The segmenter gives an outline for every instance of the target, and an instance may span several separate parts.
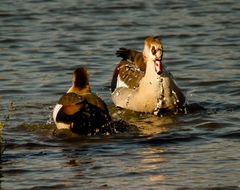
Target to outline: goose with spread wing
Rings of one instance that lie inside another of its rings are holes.
[[[169,71],[165,68],[162,62],[163,54],[163,46],[160,40],[156,37],[149,36],[145,39],[143,52],[139,52],[134,50],[124,48],[120,48],[117,52],[117,56],[122,57],[122,59],[115,69],[113,73],[112,81],[111,85],[112,93],[112,100],[115,105],[119,107],[139,112],[151,113],[158,114],[164,111],[175,111],[184,107],[186,103],[186,99],[183,93],[177,85],[173,77]]]

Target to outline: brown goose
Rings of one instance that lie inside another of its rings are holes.
[[[176,84],[171,74],[164,67],[162,63],[163,47],[159,39],[155,37],[150,36],[145,39],[143,53],[134,50],[122,48],[115,53],[119,56],[123,58],[114,70],[113,75],[111,87],[112,89],[112,99],[115,105],[122,108],[129,109],[134,111],[141,112],[152,113],[157,114],[163,111],[176,110],[183,107],[185,104],[185,97],[184,95]]]
[[[96,95],[97,94],[92,93],[90,88],[88,72],[85,68],[80,67],[73,72],[72,85],[69,89],[66,94],[61,97],[58,103],[54,108],[53,113],[53,119],[58,129],[70,129],[74,132],[85,135],[94,134],[100,130],[102,126],[112,121],[106,105],[101,98]]]

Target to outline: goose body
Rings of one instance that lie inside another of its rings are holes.
[[[99,131],[106,124],[112,121],[106,105],[103,100],[94,93],[91,92],[87,70],[84,68],[80,67],[73,72],[72,85],[67,92],[60,99],[57,104],[54,108],[53,113],[53,119],[58,129],[70,129],[74,132],[85,135],[93,134]]]
[[[159,39],[152,37],[147,37],[144,42],[144,48],[143,53],[133,50],[122,48],[118,51],[117,50],[117,55],[123,58],[117,66],[114,71],[113,75],[111,89],[112,87],[112,100],[115,105],[122,108],[129,109],[134,111],[158,114],[160,112],[164,110],[175,110],[184,106],[185,104],[185,97],[178,86],[176,84],[171,73],[167,71],[162,63],[163,49],[162,45]]]

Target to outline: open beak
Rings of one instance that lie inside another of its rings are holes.
[[[158,75],[161,75],[163,71],[163,66],[160,59],[156,59],[154,60],[155,70]]]

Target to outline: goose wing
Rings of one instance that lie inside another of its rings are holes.
[[[121,87],[125,87],[133,89],[137,88],[139,85],[140,80],[142,79],[145,73],[145,71],[141,71],[139,67],[138,67],[134,64],[133,63],[128,61],[129,60],[122,60],[117,66],[114,71],[112,80],[111,87],[112,93],[116,88]]]
[[[121,57],[123,61],[124,60],[128,60],[130,61],[137,66],[140,70],[145,72],[146,68],[146,63],[144,62],[143,53],[132,49],[122,48],[118,48],[120,49],[116,51],[116,53],[117,57]]]

